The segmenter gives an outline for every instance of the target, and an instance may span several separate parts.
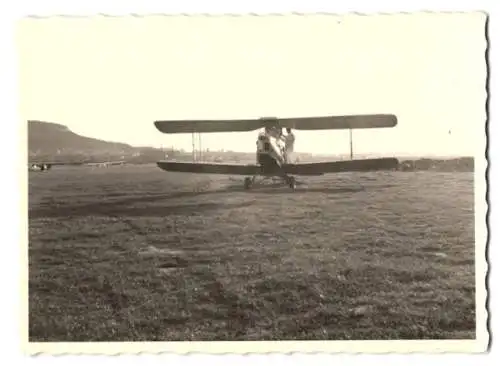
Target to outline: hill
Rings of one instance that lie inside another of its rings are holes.
[[[30,120],[28,123],[28,140],[29,160],[33,162],[82,162],[125,161],[129,163],[151,163],[165,158],[165,153],[182,160],[184,154],[187,159],[192,155],[172,150],[165,151],[150,147],[135,147],[124,143],[107,141],[83,136],[73,132],[66,126],[60,124],[48,122]]]
[[[28,141],[29,155],[30,159],[43,160],[68,161],[66,160],[77,161],[86,161],[95,159],[100,160],[115,159],[119,160],[125,155],[133,154],[135,149],[131,146],[123,143],[112,142],[81,136],[73,132],[67,127],[61,124],[38,121],[28,121]]]

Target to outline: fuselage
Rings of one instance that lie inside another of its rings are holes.
[[[269,132],[261,132],[258,136],[257,143],[256,141],[257,148],[256,152],[257,156],[257,164],[259,164],[265,173],[273,174],[282,167],[285,162],[285,142],[283,137],[278,134],[274,134]]]

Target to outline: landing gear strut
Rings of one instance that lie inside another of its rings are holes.
[[[245,190],[249,190],[251,187],[253,183],[254,179],[250,177],[246,177],[244,181],[244,186]]]
[[[296,181],[295,177],[291,176],[287,176],[286,179],[286,181],[289,187],[293,190],[295,190],[296,186]]]

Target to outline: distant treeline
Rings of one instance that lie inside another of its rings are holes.
[[[446,172],[474,172],[474,157],[461,157],[461,158],[449,159],[436,159],[424,158],[412,160],[401,160],[399,166],[399,171],[423,171],[428,170]]]
[[[108,154],[87,154],[83,155],[77,154],[59,155],[34,155],[30,156],[30,162],[55,162],[78,163],[89,163],[119,161],[123,161],[128,164],[150,164],[165,159],[178,161],[193,162],[193,155],[190,153],[175,151],[166,152],[156,149],[152,149],[137,155],[131,155],[127,156]],[[430,158],[410,159],[401,159],[397,170],[406,172],[421,171],[460,172],[474,172],[474,157],[463,157],[451,159],[434,159]],[[250,164],[255,162],[255,154],[249,153],[220,152],[216,154],[204,154],[202,158],[197,157],[198,162],[213,163],[233,163]],[[335,159],[335,157],[328,158],[324,157],[319,158],[306,156],[299,159],[299,162],[325,161],[326,160]]]

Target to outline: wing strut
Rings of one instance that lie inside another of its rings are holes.
[[[353,160],[353,144],[352,133],[352,129],[349,129],[350,143],[350,160]]]
[[[199,161],[203,161],[202,137],[200,132],[192,132],[192,161],[194,162]]]

